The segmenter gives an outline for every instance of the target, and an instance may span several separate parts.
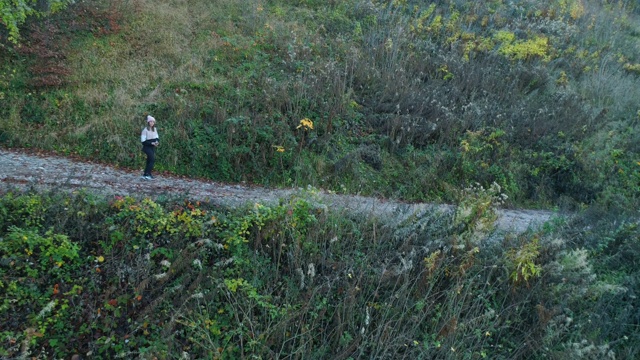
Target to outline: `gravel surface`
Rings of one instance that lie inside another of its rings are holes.
[[[0,190],[5,191],[12,188],[24,189],[28,188],[69,190],[82,189],[93,193],[107,195],[120,195],[179,198],[203,201],[224,206],[235,207],[253,203],[276,203],[281,199],[302,193],[316,200],[321,206],[379,217],[383,220],[398,223],[427,212],[439,211],[443,212],[452,211],[454,206],[422,203],[414,204],[376,198],[350,195],[339,195],[315,189],[308,191],[301,189],[274,189],[238,184],[227,184],[204,180],[162,175],[151,181],[142,179],[140,171],[131,171],[93,162],[82,161],[49,154],[40,154],[18,150],[0,149]],[[521,233],[531,227],[538,227],[556,215],[549,211],[499,209],[496,230]]]

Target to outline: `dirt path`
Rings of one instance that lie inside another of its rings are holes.
[[[280,199],[305,191],[301,189],[272,189],[234,184],[228,184],[170,176],[161,176],[151,182],[141,179],[139,171],[133,172],[127,169],[120,169],[96,163],[72,160],[64,157],[49,155],[36,155],[17,150],[0,149],[0,189],[19,188],[57,189],[68,190],[81,188],[91,192],[106,195],[122,195],[158,197],[163,196],[171,198],[180,197],[209,202],[226,206],[239,206],[249,203],[275,203]],[[396,201],[367,197],[348,195],[337,195],[322,191],[307,191],[305,195],[317,198],[318,202],[331,208],[357,212],[398,223],[413,216],[435,211],[450,211],[454,208],[450,205],[420,204],[410,204]],[[536,227],[550,220],[554,213],[547,211],[521,210],[499,210],[495,230],[522,232],[531,226]]]

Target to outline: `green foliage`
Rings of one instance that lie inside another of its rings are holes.
[[[541,276],[541,266],[535,263],[540,254],[540,248],[539,241],[535,238],[530,242],[524,243],[518,248],[512,249],[506,254],[510,262],[510,279],[515,285],[528,284],[530,279],[536,278]]]
[[[270,206],[258,204],[233,211],[189,201],[161,203],[147,199],[118,197],[102,200],[82,194],[4,194],[0,209],[9,209],[12,221],[24,224],[30,212],[14,213],[26,197],[39,204],[46,223],[23,229],[13,226],[0,234],[0,283],[6,296],[0,306],[0,317],[5,326],[0,336],[0,354],[11,359],[26,351],[68,358],[77,353],[105,359],[119,356],[180,357],[186,352],[190,357],[230,359],[244,357],[310,357],[333,358],[346,351],[356,358],[398,357],[431,358],[444,354],[467,352],[478,357],[508,358],[525,351],[537,359],[553,352],[571,356],[588,350],[577,345],[584,339],[599,349],[635,356],[640,349],[628,342],[606,342],[593,332],[593,322],[598,316],[622,318],[625,306],[611,308],[603,305],[611,301],[622,305],[625,291],[636,291],[638,284],[627,276],[636,269],[623,265],[618,257],[637,252],[637,225],[592,230],[574,238],[575,248],[560,240],[568,224],[544,232],[520,234],[516,246],[510,242],[517,237],[506,234],[503,242],[488,228],[477,225],[492,217],[492,207],[501,199],[499,187],[483,191],[478,188],[463,195],[458,212],[446,213],[427,211],[393,227],[378,217],[366,219],[346,213],[334,213],[318,202],[313,187]],[[639,339],[637,328],[598,321],[600,328],[618,338]],[[606,233],[608,240],[589,256],[590,238]],[[521,347],[526,339],[535,339],[539,346]],[[460,246],[465,239],[472,239],[478,246]]]
[[[50,230],[41,236],[36,230],[24,230],[13,225],[0,237],[0,248],[0,286],[3,290],[4,294],[0,308],[0,321],[8,325],[2,337],[3,344],[0,348],[0,354],[7,356],[13,351],[3,345],[17,342],[28,347],[34,345],[45,337],[57,356],[61,354],[57,344],[72,335],[65,330],[65,322],[69,321],[71,301],[76,298],[82,288],[74,284],[82,263],[79,255],[80,246],[64,235],[54,233]],[[60,292],[68,291],[65,297]],[[35,194],[31,198],[39,198]]]
[[[20,36],[20,26],[24,24],[28,17],[40,17],[55,13],[64,9],[74,0],[48,0],[43,2],[35,0],[19,0],[15,1],[3,0],[0,3],[0,19],[9,33],[8,40],[14,43],[18,43]]]
[[[514,149],[510,147],[506,139],[507,135],[505,131],[500,129],[490,130],[489,131],[481,130],[475,132],[467,131],[460,142],[459,147],[460,151],[456,167],[461,178],[472,179],[486,186],[496,183],[510,193],[517,193],[519,187],[509,166],[504,160],[508,153],[513,154]]]
[[[24,228],[28,229],[33,228],[37,228],[42,225],[45,219],[44,214],[44,210],[49,204],[43,203],[43,198],[37,195],[19,194],[8,192],[2,199],[0,209],[0,231],[7,231],[11,226]]]
[[[3,241],[0,248],[4,255],[25,252],[26,258],[20,259],[16,259],[20,264],[14,266],[25,274],[35,279],[44,274],[50,275],[65,272],[59,269],[63,269],[73,264],[78,258],[78,252],[79,248],[77,244],[71,241],[65,236],[47,232],[44,237],[31,230],[25,230],[15,227],[10,227],[6,237]]]

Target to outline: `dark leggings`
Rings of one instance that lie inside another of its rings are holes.
[[[153,146],[143,145],[142,151],[146,154],[147,158],[146,160],[146,164],[144,172],[144,175],[151,175],[151,172],[153,169],[155,161],[155,147]]]

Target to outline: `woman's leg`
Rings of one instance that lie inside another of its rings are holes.
[[[145,169],[144,171],[144,175],[147,176],[151,176],[151,172],[153,169],[155,161],[155,150],[156,149],[151,146],[143,146],[143,151],[146,155],[147,156]]]

